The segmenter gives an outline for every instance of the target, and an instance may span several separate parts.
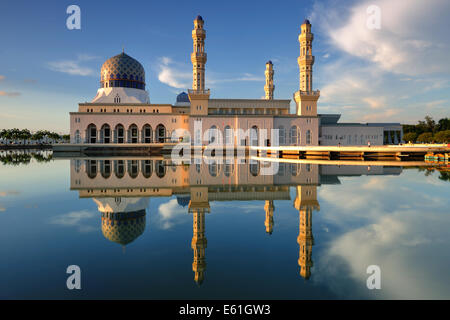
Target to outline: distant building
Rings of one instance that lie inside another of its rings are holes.
[[[357,145],[370,143],[376,145],[387,143],[397,143],[402,140],[401,124],[347,124],[337,123],[336,115],[317,115],[317,102],[320,96],[320,90],[313,90],[313,71],[314,57],[312,53],[313,36],[310,23],[307,19],[302,23],[299,37],[300,53],[298,58],[299,74],[299,89],[293,96],[296,106],[296,114],[290,114],[290,99],[274,99],[274,67],[271,61],[266,62],[265,79],[265,99],[210,99],[211,91],[205,87],[205,76],[207,57],[205,46],[206,34],[203,17],[197,16],[194,21],[194,27],[192,31],[193,49],[191,60],[193,67],[193,79],[192,88],[178,95],[174,104],[152,104],[146,87],[145,70],[139,62],[123,52],[109,59],[103,64],[100,74],[100,87],[91,103],[79,103],[78,112],[70,112],[70,131],[71,143],[77,144],[112,143],[127,143],[131,144],[160,143],[190,138],[191,143],[207,145],[219,137],[224,144],[245,145],[275,145],[271,135],[272,129],[279,129],[279,145],[313,146],[318,145]],[[248,134],[243,138],[235,133],[242,130]],[[195,129],[195,124],[201,124],[201,128]],[[268,130],[266,135],[262,129]]]

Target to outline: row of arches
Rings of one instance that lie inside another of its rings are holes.
[[[155,143],[153,142],[162,143],[169,139],[166,135],[166,129],[163,124],[159,124],[154,131],[150,125],[146,124],[139,129],[136,124],[131,124],[127,129],[121,124],[116,125],[113,130],[109,124],[103,124],[99,130],[95,124],[89,124],[85,133],[85,143]],[[75,143],[81,143],[81,135],[79,130],[76,130],[74,140]]]
[[[162,160],[86,160],[85,167],[87,176],[92,179],[96,178],[99,173],[105,179],[110,178],[113,174],[119,179],[123,178],[127,174],[133,179],[137,178],[141,172],[146,179],[151,177],[154,171],[158,178],[164,178],[166,174],[168,166],[166,162]],[[235,164],[226,162],[221,164],[214,161],[207,165],[210,177],[216,177],[222,173],[227,177],[234,175],[235,171]],[[279,167],[276,175],[280,176],[284,176],[289,173],[293,176],[297,176],[301,170],[301,164],[293,164],[279,163]],[[260,162],[252,160],[249,163],[249,171],[252,176],[256,177],[260,175]],[[200,164],[196,164],[196,172],[200,174],[202,169]],[[75,171],[80,172],[80,163],[75,164]],[[306,164],[306,171],[310,173],[311,169],[310,164]],[[176,166],[172,166],[172,170],[176,170]]]
[[[127,173],[132,179],[137,178],[140,172],[146,178],[150,178],[155,170],[156,177],[163,178],[166,174],[167,166],[165,162],[161,160],[152,161],[154,160],[86,160],[86,173],[89,178],[93,179],[100,173],[103,178],[107,179],[114,173],[117,178],[122,179]]]
[[[278,128],[279,145],[299,145],[302,143],[301,136],[301,131],[299,127],[295,125],[291,126],[287,134],[284,126],[280,125]],[[250,129],[249,140],[249,144],[253,146],[260,145],[260,132],[258,126],[254,126]],[[228,125],[224,127],[223,136],[223,141],[225,145],[234,144],[234,137],[233,128]],[[218,129],[216,125],[210,126],[208,140],[209,144],[213,144],[217,142],[221,139],[221,134]],[[311,144],[312,139],[311,130],[307,129],[305,137],[305,144]],[[270,133],[267,133],[266,137],[267,141],[263,141],[263,144],[266,145],[270,142]],[[247,140],[238,142],[238,144],[243,145],[247,145]],[[200,134],[198,133],[195,138],[198,144],[200,139]]]

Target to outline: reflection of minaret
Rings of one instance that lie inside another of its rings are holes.
[[[207,240],[205,236],[205,212],[195,210],[193,213],[193,236],[191,244],[194,254],[192,268],[195,274],[194,278],[197,283],[200,284],[204,281],[204,273],[206,266],[205,252],[207,245]]]
[[[202,187],[191,187],[191,199],[189,203],[189,212],[192,212],[193,216],[193,237],[191,243],[191,248],[194,250],[192,268],[194,272],[194,279],[197,284],[201,285],[204,279],[204,273],[206,269],[206,262],[205,253],[207,245],[207,240],[205,234],[205,213],[210,212],[210,208],[208,198],[208,188]]]
[[[264,208],[265,212],[265,221],[266,233],[271,234],[272,234],[273,230],[274,222],[273,218],[274,208],[273,200],[267,200],[266,199]]]
[[[299,247],[299,256],[298,263],[300,267],[300,274],[304,279],[309,279],[311,272],[310,268],[313,266],[312,255],[312,247],[314,244],[314,240],[312,232],[312,214],[313,210],[321,210],[317,200],[316,186],[312,185],[307,186],[297,186],[297,195],[293,206],[299,211],[299,232],[297,240]]]

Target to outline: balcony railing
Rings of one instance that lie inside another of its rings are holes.
[[[188,93],[191,94],[206,94],[204,95],[208,94],[209,96],[210,92],[210,89],[199,90],[189,89],[188,88]]]

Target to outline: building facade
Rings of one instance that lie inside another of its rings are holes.
[[[395,139],[379,139],[379,132],[372,126],[359,126],[357,132],[346,133],[357,127],[346,126],[346,131],[338,124],[323,123],[323,130],[320,130],[321,122],[326,122],[326,115],[317,115],[317,102],[320,96],[320,90],[313,90],[313,71],[314,57],[312,53],[313,36],[310,23],[307,19],[302,23],[299,37],[300,53],[298,58],[299,74],[299,90],[294,93],[293,97],[296,104],[296,113],[290,114],[290,99],[274,99],[274,67],[271,61],[267,61],[265,72],[265,99],[210,99],[211,93],[205,86],[205,77],[207,57],[205,44],[206,34],[203,17],[197,16],[192,30],[193,48],[191,59],[193,68],[192,88],[178,95],[176,104],[152,104],[146,86],[144,69],[140,63],[124,52],[109,59],[103,64],[100,74],[100,86],[94,99],[88,103],[80,103],[77,112],[70,112],[70,135],[72,144],[144,144],[182,141],[200,145],[205,145],[216,142],[238,146],[253,145],[281,145],[310,146],[337,144],[335,139],[328,139],[329,136],[358,136],[358,139],[340,139],[339,144],[365,144],[367,139],[363,141],[360,136],[378,136],[372,139],[374,145],[388,141],[394,143]],[[401,128],[400,124],[389,124]],[[244,132],[244,137],[237,133]],[[278,136],[272,133],[277,132]]]

